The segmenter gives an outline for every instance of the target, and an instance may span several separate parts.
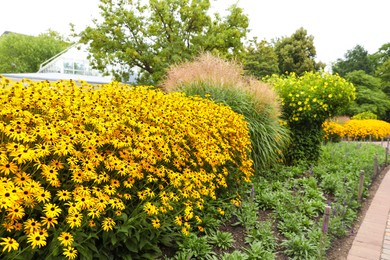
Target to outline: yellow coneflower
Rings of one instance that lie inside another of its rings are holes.
[[[73,235],[71,233],[67,232],[61,232],[60,236],[58,237],[58,241],[59,240],[61,245],[67,247],[67,246],[71,246],[74,240]]]
[[[77,250],[75,248],[68,246],[70,247],[65,248],[63,252],[63,255],[68,259],[75,259],[77,256]]]
[[[32,249],[34,249],[36,247],[41,248],[41,247],[46,245],[46,237],[48,237],[43,235],[45,234],[39,234],[41,233],[37,231],[29,234],[28,234],[27,238],[28,237],[27,241],[30,245],[31,244]]]
[[[0,242],[0,245],[4,247],[3,248],[2,252],[7,251],[9,252],[13,250],[18,250],[19,246],[19,244],[14,238],[6,237],[5,238],[1,238],[3,241],[4,242]]]

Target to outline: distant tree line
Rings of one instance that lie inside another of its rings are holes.
[[[62,38],[59,33],[51,30],[48,31],[37,36],[33,36],[10,32],[4,33],[0,38],[0,73],[19,73],[38,72],[40,64],[66,49],[71,44]]]

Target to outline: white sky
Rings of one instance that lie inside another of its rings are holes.
[[[343,58],[346,51],[352,49],[358,44],[362,45],[370,53],[374,53],[384,44],[390,42],[390,0],[248,0],[211,0],[213,13],[217,11],[222,12],[235,2],[244,9],[250,20],[249,28],[251,29],[250,38],[256,36],[259,40],[264,39],[268,41],[284,36],[290,36],[300,27],[306,28],[309,35],[314,35],[314,42],[317,52],[317,60],[327,63],[334,62],[339,58]],[[81,30],[87,25],[92,25],[91,18],[99,18],[98,0],[0,0],[0,34],[5,31],[10,31],[33,35],[44,32],[50,28],[64,35],[69,35],[69,23],[75,23],[77,32]]]

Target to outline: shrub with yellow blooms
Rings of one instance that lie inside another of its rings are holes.
[[[280,96],[282,100],[283,112],[283,118],[287,121],[292,133],[292,141],[288,151],[287,158],[289,162],[293,164],[300,161],[317,161],[319,157],[321,140],[321,128],[323,123],[327,119],[334,116],[351,102],[355,97],[355,89],[353,85],[340,76],[327,73],[317,72],[305,72],[302,76],[298,76],[294,73],[283,76],[273,75],[266,80],[273,85]]]
[[[187,233],[201,225],[203,210],[208,202],[216,200],[230,188],[249,181],[253,174],[248,127],[242,116],[235,113],[229,108],[201,98],[188,97],[180,93],[166,94],[151,87],[134,87],[114,82],[106,85],[92,86],[84,82],[66,81],[48,82],[34,82],[26,79],[16,83],[0,75],[0,185],[1,259],[28,259],[64,257],[70,259],[103,255],[108,258],[121,259],[125,256],[138,255],[156,249],[156,245],[165,230]],[[228,199],[237,202],[234,193]]]

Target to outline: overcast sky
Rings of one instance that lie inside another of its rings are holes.
[[[347,50],[354,48],[358,43],[371,53],[375,52],[384,44],[390,42],[390,0],[247,0],[211,0],[212,6],[212,12],[222,12],[232,4],[236,3],[243,8],[250,20],[251,37],[255,36],[259,39],[269,40],[286,36],[290,36],[300,27],[305,28],[309,34],[314,36],[314,42],[317,52],[317,60],[329,63],[343,57]],[[100,0],[1,0],[0,7],[1,11],[0,18],[0,34],[5,31],[10,31],[33,35],[44,32],[50,28],[64,35],[69,34],[69,23],[74,23],[78,32],[91,23],[91,18],[98,18],[99,12],[98,5]]]

